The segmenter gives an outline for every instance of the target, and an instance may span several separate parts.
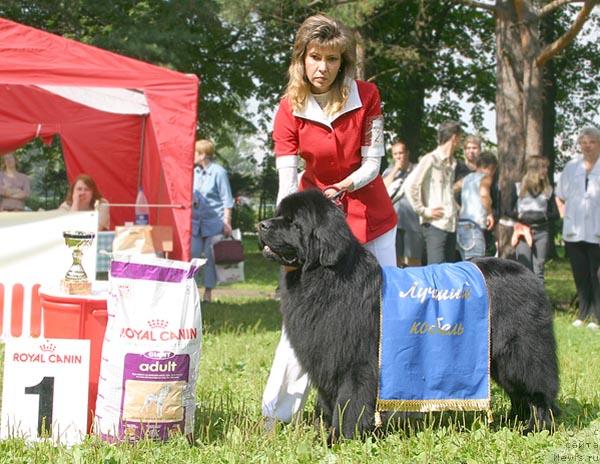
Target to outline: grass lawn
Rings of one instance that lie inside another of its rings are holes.
[[[558,342],[561,376],[559,402],[562,412],[553,434],[544,432],[523,436],[518,427],[505,420],[509,407],[508,398],[497,388],[492,388],[494,423],[488,425],[485,414],[455,413],[434,414],[413,428],[396,431],[383,438],[371,438],[364,441],[347,441],[330,448],[325,445],[325,434],[311,426],[314,391],[300,424],[278,427],[274,434],[263,434],[260,406],[262,392],[280,333],[280,318],[277,302],[272,299],[279,268],[260,257],[255,243],[246,239],[246,282],[229,286],[223,291],[215,293],[216,301],[203,306],[203,335],[202,358],[198,386],[195,442],[190,446],[184,438],[177,437],[166,443],[143,441],[136,444],[107,445],[91,436],[80,446],[69,448],[43,443],[28,445],[17,439],[0,442],[0,463],[44,463],[48,462],[89,463],[349,463],[521,463],[600,462],[600,370],[596,363],[600,356],[600,333],[570,326],[573,315],[569,304],[575,291],[567,261],[561,258],[547,264],[547,288],[556,310],[555,329]]]

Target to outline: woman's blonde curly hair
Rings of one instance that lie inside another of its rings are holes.
[[[331,87],[328,100],[324,110],[328,114],[335,114],[343,108],[348,98],[350,89],[345,83],[346,78],[353,79],[355,74],[356,53],[354,35],[343,23],[323,14],[319,14],[307,18],[298,29],[294,43],[291,62],[288,71],[289,78],[285,94],[295,111],[301,111],[305,106],[311,91],[309,82],[305,72],[304,63],[306,52],[309,44],[313,43],[321,47],[331,47],[339,50],[341,55],[341,65],[337,76]]]

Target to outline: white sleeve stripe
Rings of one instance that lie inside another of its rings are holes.
[[[275,163],[275,165],[277,169],[289,167],[297,167],[298,165],[298,156],[295,154],[291,155],[284,155],[276,156]]]
[[[384,120],[382,114],[369,119],[368,123],[365,125],[364,144],[361,148],[361,155],[371,157],[381,157],[385,156],[384,145]]]
[[[278,168],[278,180],[279,188],[276,203],[279,204],[281,200],[290,194],[296,192],[298,189],[298,175],[297,168],[292,166],[286,167]]]
[[[362,148],[361,146],[361,154],[362,158],[381,158],[385,156],[384,146],[366,146],[368,147],[363,146]]]
[[[376,147],[370,146],[366,147],[365,146],[361,147],[361,156],[363,159],[368,158],[380,158],[384,157],[385,153],[383,147]]]

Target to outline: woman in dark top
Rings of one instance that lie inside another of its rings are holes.
[[[544,277],[544,267],[547,255],[549,243],[549,228],[550,222],[558,217],[558,212],[555,202],[553,189],[549,182],[548,171],[549,162],[546,157],[539,155],[527,157],[526,164],[526,170],[521,182],[517,183],[512,204],[513,208],[508,215],[516,221],[512,238],[512,244],[516,249],[516,259],[530,269],[543,281]]]

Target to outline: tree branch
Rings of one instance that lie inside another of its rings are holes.
[[[458,3],[459,3],[476,8],[483,9],[494,12],[496,11],[496,7],[493,5],[484,3],[480,1],[474,0],[454,0]]]
[[[389,68],[376,73],[372,75],[365,80],[368,82],[372,82],[376,80],[379,77],[383,75],[395,72],[399,72],[402,68],[399,66],[396,66]]]
[[[592,10],[600,3],[600,0],[585,0],[584,4],[578,14],[575,20],[569,29],[560,37],[552,43],[547,45],[540,53],[537,58],[536,62],[539,67],[543,66],[546,62],[559,53],[570,44],[581,30],[583,26],[588,19]]]
[[[357,0],[334,0],[333,2],[333,6],[345,5],[346,4],[356,3],[359,1]],[[307,7],[312,8],[324,2],[321,1],[323,0],[311,0],[307,5]]]
[[[583,3],[585,0],[553,0],[541,8],[539,12],[539,17],[542,17],[550,13],[560,7],[566,4],[573,3]]]

